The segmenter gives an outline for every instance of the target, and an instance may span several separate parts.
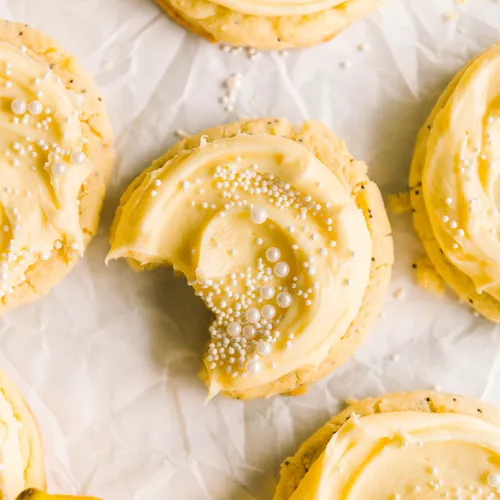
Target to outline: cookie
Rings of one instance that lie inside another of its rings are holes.
[[[112,140],[112,129],[96,85],[71,55],[46,35],[22,24],[0,21],[0,81],[2,141],[0,169],[0,313],[41,296],[61,280],[77,261],[96,232],[106,185],[113,161]]]
[[[265,50],[282,50],[313,45],[329,40],[358,19],[371,13],[383,4],[385,0],[301,0],[294,2],[285,2],[266,0],[256,2],[249,0],[156,0],[173,19],[194,33],[202,36],[212,42],[221,42],[237,46],[247,46]]]
[[[296,500],[315,498],[354,500],[370,498],[412,499],[423,498],[462,498],[460,493],[480,494],[482,498],[492,498],[500,485],[500,410],[472,398],[426,391],[385,395],[378,398],[370,398],[354,403],[332,419],[300,447],[296,455],[284,461],[274,500]]]
[[[366,165],[352,158],[345,145],[320,123],[306,121],[298,131],[285,119],[257,119],[217,127],[181,141],[132,182],[120,201],[111,232],[111,247],[108,260],[126,258],[138,269],[169,265],[186,276],[189,283],[215,316],[201,373],[209,388],[210,397],[219,393],[243,399],[300,393],[310,384],[334,370],[353,353],[378,316],[389,280],[393,261],[393,247],[390,227],[379,190],[368,178]]]
[[[500,322],[500,214],[498,210],[498,174],[500,170],[500,158],[495,143],[500,127],[499,91],[496,83],[500,74],[500,45],[496,45],[473,61],[458,74],[441,97],[418,137],[410,174],[411,199],[414,225],[437,272],[459,297],[487,318],[495,322]]]
[[[49,494],[43,491],[38,490],[31,488],[24,491],[18,496],[16,500],[100,500],[94,497],[89,497],[75,496],[56,494]]]
[[[8,499],[13,499],[26,488],[32,487],[41,489],[45,489],[45,475],[42,446],[37,424],[30,410],[24,401],[17,388],[6,375],[0,372],[0,420],[2,424],[2,434],[0,480],[0,497]]]

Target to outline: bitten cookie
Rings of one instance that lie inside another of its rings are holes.
[[[193,32],[213,42],[222,42],[238,46],[248,46],[264,50],[281,50],[312,45],[329,40],[356,20],[367,15],[382,5],[385,0],[298,0],[292,1],[268,0],[156,0],[173,19]]]
[[[106,184],[113,160],[111,126],[95,84],[73,57],[47,36],[25,25],[0,21],[0,126],[2,130],[0,154],[0,313],[41,296],[62,279],[80,257],[97,229]]]
[[[15,385],[0,371],[0,420],[2,431],[0,479],[0,498],[13,499],[26,488],[31,487],[45,489],[45,475],[42,446],[37,424],[34,418]]]
[[[423,391],[388,395],[377,398],[371,398],[355,403],[335,417],[302,445],[295,456],[288,459],[282,464],[281,475],[274,500],[353,500],[380,499],[409,500],[427,498],[477,498],[490,499],[497,498],[500,485],[500,410],[472,398]]]
[[[305,122],[298,131],[284,119],[258,119],[217,127],[181,141],[136,179],[123,195],[113,223],[109,259],[127,258],[138,269],[170,265],[185,275],[197,294],[215,315],[201,375],[208,385],[211,396],[222,393],[232,397],[246,399],[298,392],[336,368],[353,353],[378,316],[390,277],[394,253],[389,224],[379,189],[368,179],[366,166],[352,158],[345,145],[323,125],[316,122]]]
[[[497,144],[500,131],[500,93],[498,83],[500,76],[500,45],[496,45],[473,61],[458,74],[441,97],[418,137],[410,176],[411,198],[415,227],[436,270],[457,294],[479,312],[492,321],[500,322],[500,150]]]

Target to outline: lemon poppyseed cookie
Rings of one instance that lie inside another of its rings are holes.
[[[157,0],[172,18],[182,25],[213,42],[217,41],[239,46],[248,46],[264,50],[273,49],[280,50],[313,45],[330,39],[359,18],[367,15],[383,4],[385,0],[212,0]]]
[[[21,396],[16,386],[0,371],[0,421],[2,432],[2,439],[0,447],[0,498],[7,499],[13,499],[26,488],[31,487],[45,489],[45,476],[42,447],[38,429],[36,422],[28,407]]]
[[[497,144],[500,126],[500,45],[496,45],[473,61],[457,75],[438,102],[418,137],[410,175],[411,199],[415,227],[436,270],[461,298],[490,320],[500,323],[500,149]]]
[[[93,497],[84,496],[86,497],[78,496],[74,496],[59,494],[49,494],[43,491],[38,490],[31,488],[24,491],[18,496],[16,500],[100,500]]]
[[[230,396],[245,399],[295,392],[329,373],[352,354],[378,315],[389,279],[393,257],[389,224],[379,189],[367,178],[366,166],[352,158],[345,145],[324,126],[315,122],[307,122],[297,131],[287,120],[259,119],[217,127],[181,141],[136,179],[123,195],[113,223],[109,259],[126,258],[138,268],[171,265],[187,277],[188,282],[214,315],[209,342],[201,373],[212,396],[220,392]]]
[[[0,313],[45,293],[63,277],[77,260],[96,231],[107,179],[113,160],[111,145],[112,133],[109,121],[95,85],[74,58],[47,36],[24,25],[0,20],[0,125],[1,129],[0,168]]]
[[[491,500],[497,498],[500,485],[500,410],[472,398],[432,392],[415,392],[388,395],[378,398],[372,398],[357,402],[336,416],[301,446],[296,455],[282,463],[281,477],[273,500],[407,500],[448,498],[455,499],[478,498]]]

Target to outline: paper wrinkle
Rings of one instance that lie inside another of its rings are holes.
[[[410,264],[424,252],[413,230],[410,215],[392,216],[396,255],[393,280],[382,317],[366,341],[349,362],[300,397],[244,402],[217,398],[205,406],[206,389],[197,376],[210,317],[183,279],[164,269],[135,274],[123,261],[104,265],[112,214],[127,183],[179,139],[173,133],[180,128],[190,133],[243,117],[286,116],[297,124],[307,118],[322,120],[343,139],[356,157],[368,163],[370,176],[386,194],[405,189],[416,134],[447,83],[463,64],[500,39],[500,6],[488,0],[477,0],[458,7],[448,0],[389,0],[379,13],[355,24],[332,42],[306,50],[264,54],[252,61],[243,53],[231,56],[170,22],[152,0],[68,0],[63,3],[53,0],[5,0],[0,3],[0,17],[25,22],[51,35],[76,55],[96,79],[115,125],[118,160],[112,175],[100,229],[85,258],[63,282],[44,299],[0,317],[0,366],[16,381],[39,420],[44,439],[49,485],[53,492],[88,493],[109,500],[201,500],[271,500],[281,462],[342,406],[343,400],[440,385],[446,391],[477,396],[499,406],[500,329],[482,318],[474,317],[466,304],[460,305],[452,294],[438,299],[416,286]],[[227,114],[219,100],[224,93],[223,81],[238,71],[243,76],[233,112]],[[460,12],[458,19],[446,22],[442,16],[453,9]],[[393,295],[401,287],[406,298],[398,300]],[[367,53],[358,49],[359,44],[370,44]]]

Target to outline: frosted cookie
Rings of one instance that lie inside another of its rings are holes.
[[[298,391],[329,373],[350,356],[378,316],[389,279],[393,257],[389,224],[379,189],[367,177],[365,164],[354,160],[343,143],[321,124],[307,121],[298,132],[287,120],[260,119],[217,127],[181,141],[136,179],[123,195],[113,223],[109,259],[127,258],[138,269],[169,265],[181,272],[215,316],[201,375],[206,382],[211,396],[220,392],[233,397],[248,399]]]
[[[47,36],[24,25],[0,20],[0,97],[2,104],[0,113],[0,313],[44,294],[66,274],[80,257],[97,229],[106,183],[113,159],[111,145],[112,133],[110,124],[96,86],[74,58]]]
[[[378,398],[371,398],[355,403],[335,417],[302,445],[295,456],[288,459],[282,464],[281,475],[274,500],[380,500],[385,499],[402,500],[445,498],[458,499],[473,498],[490,499],[496,498],[500,482],[500,410],[472,398],[429,392],[415,392],[388,395]]]
[[[60,494],[49,494],[42,491],[31,488],[24,491],[18,496],[16,500],[100,500],[94,497],[88,497],[64,495]]]
[[[457,75],[438,102],[418,137],[410,175],[411,197],[415,227],[436,270],[461,298],[490,320],[500,323],[500,182],[500,148],[497,140],[500,130],[500,92],[498,84],[500,76],[500,45],[497,45],[474,60]]]
[[[0,371],[0,421],[1,427],[0,464],[0,498],[7,499],[13,499],[26,488],[31,487],[43,489],[45,485],[45,474],[41,441],[37,425],[34,418],[15,385]]]
[[[222,42],[238,46],[248,46],[264,50],[281,50],[312,45],[329,40],[356,20],[369,14],[383,4],[384,0],[246,0],[157,0],[170,16],[181,25],[213,42]]]

